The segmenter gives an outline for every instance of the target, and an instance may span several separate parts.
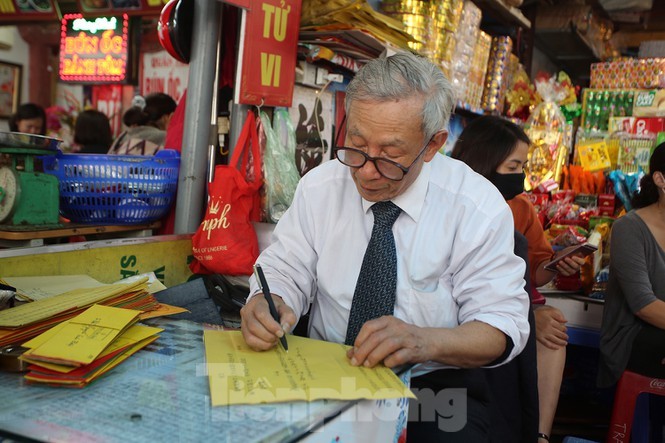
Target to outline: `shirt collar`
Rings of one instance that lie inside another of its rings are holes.
[[[431,172],[431,166],[430,162],[424,162],[420,172],[415,181],[401,194],[391,200],[395,204],[407,214],[416,222],[418,222],[423,206],[428,187],[429,180]],[[375,202],[368,201],[362,198],[363,211],[367,213],[371,207]]]

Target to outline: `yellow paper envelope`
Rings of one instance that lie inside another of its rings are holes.
[[[140,316],[140,320],[143,320],[163,316],[173,315],[185,312],[190,312],[186,309],[181,307],[165,304],[160,302],[156,309],[144,312]]]
[[[126,328],[137,320],[140,311],[112,307],[100,305],[94,305],[77,316],[63,323],[56,333],[51,332],[46,340],[38,346],[31,349],[23,355],[28,359],[75,366],[88,364],[95,360]]]
[[[415,397],[410,391],[389,368],[382,366],[370,368],[352,366],[345,355],[349,346],[288,335],[289,352],[279,346],[265,352],[255,352],[248,347],[239,331],[205,330],[204,337],[207,369],[213,406],[236,404],[252,404],[291,401],[311,401],[321,399],[339,399],[343,400]]]
[[[141,325],[133,325],[128,328],[109,345],[97,358],[101,358],[110,354],[123,347],[131,346],[157,334],[163,331],[163,329]],[[73,371],[75,367],[45,362],[39,360],[35,360],[24,354],[19,357],[21,360],[55,371],[66,373]],[[66,323],[66,322],[52,328],[48,331],[23,344],[24,347],[29,348],[37,347],[44,343],[53,336],[57,335],[58,333]]]
[[[158,336],[150,336],[136,343],[128,348],[123,352],[108,361],[99,367],[91,371],[86,377],[76,378],[68,378],[63,374],[62,379],[52,375],[44,375],[33,371],[23,376],[28,380],[36,382],[60,385],[66,385],[76,387],[83,387],[92,381],[110,370],[144,347],[156,340]]]

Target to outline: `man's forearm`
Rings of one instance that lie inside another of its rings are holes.
[[[428,334],[431,338],[429,342],[431,349],[432,360],[447,365],[467,368],[480,367],[493,362],[503,354],[506,348],[506,337],[503,332],[488,324],[478,321],[473,321],[453,328],[429,328]]]

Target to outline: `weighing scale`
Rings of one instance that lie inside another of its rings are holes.
[[[12,132],[0,132],[0,225],[9,226],[59,225],[58,221],[59,209],[59,186],[57,177],[43,172],[35,171],[34,164],[34,156],[55,155],[62,141],[57,139],[31,134]]]

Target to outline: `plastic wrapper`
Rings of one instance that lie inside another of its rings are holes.
[[[291,204],[300,176],[295,161],[296,140],[294,127],[286,110],[279,108],[274,111],[274,121],[271,127],[269,118],[263,111],[259,112],[266,138],[266,144],[263,157],[264,161],[264,174],[266,199],[264,203],[266,219],[276,223],[281,217]]]
[[[558,202],[551,205],[548,210],[548,218],[553,224],[570,225],[576,225],[584,228],[588,227],[590,218],[599,214],[599,210],[597,206],[590,207],[586,208],[578,204],[567,202]]]
[[[593,285],[589,297],[595,299],[604,300],[607,287],[607,283],[609,279],[609,267],[603,267],[595,277]]]
[[[609,179],[612,181],[615,194],[623,204],[626,211],[630,211],[632,209],[631,200],[632,196],[638,191],[639,181],[644,174],[641,170],[636,173],[632,173],[626,174],[619,170],[614,170],[609,173]]]
[[[532,142],[528,154],[527,183],[530,190],[536,188],[545,180],[552,179],[559,182],[568,157],[568,148],[564,142],[564,134],[566,123],[565,118],[560,109],[558,103],[565,99],[567,95],[567,90],[556,81],[556,76],[546,78],[540,78],[536,80],[536,89],[544,101],[534,109],[526,123],[525,128]]]
[[[353,72],[358,72],[361,66],[356,60],[350,57],[333,51],[326,47],[315,45],[311,45],[307,57],[307,61],[311,63],[321,60],[326,60],[332,63],[345,68]]]
[[[577,227],[572,226],[558,225],[559,227],[555,232],[559,232],[554,238],[552,242],[553,246],[558,246],[563,248],[578,245],[583,243],[587,240],[584,234],[586,231]],[[549,233],[552,234],[552,228]]]

